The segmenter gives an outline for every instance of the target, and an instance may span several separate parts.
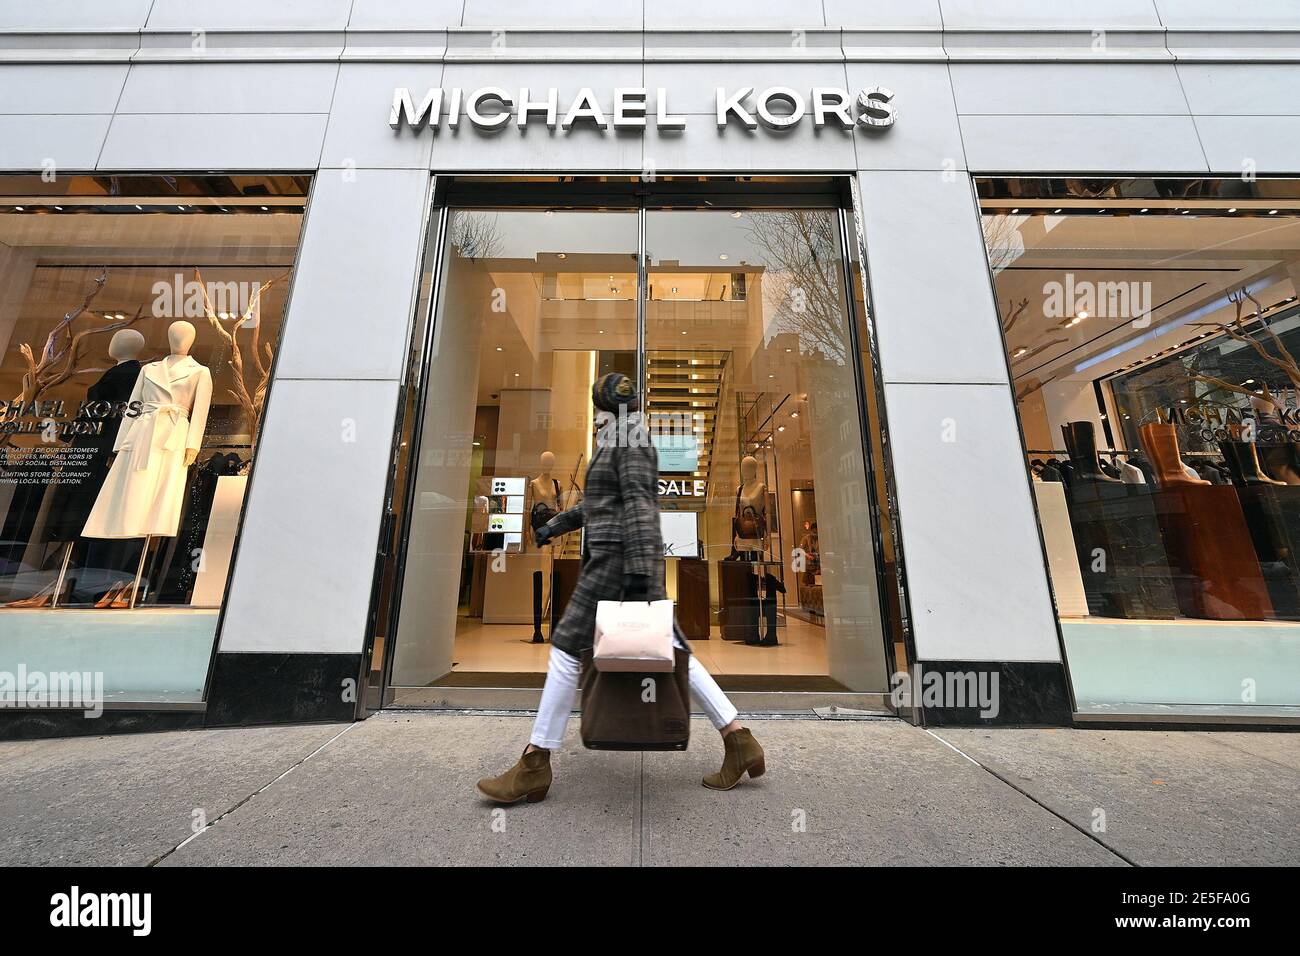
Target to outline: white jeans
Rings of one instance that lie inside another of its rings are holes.
[[[580,674],[580,659],[558,648],[551,647],[548,670],[530,742],[533,746],[551,750],[559,748],[563,741],[566,725],[576,701]],[[690,689],[714,727],[720,730],[736,719],[737,710],[694,654],[689,657],[688,677]]]

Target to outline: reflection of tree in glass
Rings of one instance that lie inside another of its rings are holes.
[[[996,275],[1023,255],[1025,250],[1024,243],[1019,227],[1026,217],[1022,216],[1011,217],[999,215],[983,215],[982,220],[982,228],[992,270]]]
[[[845,364],[848,360],[846,320],[841,299],[840,255],[837,246],[834,214],[823,209],[749,213],[749,237],[763,251],[766,268],[764,275],[765,296],[775,309],[774,323],[777,331],[797,333],[803,353],[819,351],[836,364]]]
[[[495,214],[468,212],[461,211],[454,215],[451,233],[451,242],[461,257],[471,259],[483,259],[495,257],[500,251],[502,240],[498,219]]]

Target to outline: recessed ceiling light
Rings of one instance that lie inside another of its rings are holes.
[[[1227,210],[1229,214],[1230,213],[1234,213],[1238,211],[1236,207],[1232,207]]]
[[[777,432],[784,432],[785,428],[784,424],[777,427]]]
[[[504,351],[503,347],[499,346],[495,347],[495,351],[499,352],[503,352]]]
[[[799,414],[797,411],[792,411],[790,417],[793,418],[798,418]]]
[[[1269,215],[1276,215],[1279,211],[1280,210],[1274,209],[1269,211]]]
[[[786,349],[785,347],[785,352],[788,353],[792,352],[792,348],[788,347]]]
[[[1142,213],[1146,213],[1149,211],[1148,208],[1143,208],[1139,211]]]
[[[670,291],[674,294],[678,292],[678,288],[676,287],[672,287]]]
[[[729,256],[728,255],[724,253],[719,255],[719,259],[724,261],[728,260]]]
[[[264,211],[269,211],[267,206],[263,205],[265,206],[261,206],[261,210]]]
[[[1011,211],[1012,214],[1017,214],[1020,212],[1019,208],[1013,208]]]
[[[561,259],[565,259],[567,258],[567,254],[562,252],[558,254],[557,258]]]
[[[520,373],[516,372],[514,373],[514,377],[519,377],[520,375]]]
[[[684,336],[687,335],[687,331],[685,330],[683,330],[679,333]]]
[[[1054,214],[1060,214],[1063,210],[1059,208],[1054,210]]]
[[[16,211],[24,211],[24,207],[22,206],[16,206],[14,207]]]
[[[598,330],[598,334],[604,334],[606,330],[600,329]]]
[[[741,218],[742,214],[739,210],[731,214],[733,219],[737,219]]]

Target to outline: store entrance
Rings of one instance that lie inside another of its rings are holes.
[[[880,710],[889,686],[881,579],[883,550],[864,444],[866,408],[861,339],[862,305],[850,291],[846,218],[832,191],[736,189],[709,196],[607,185],[551,204],[555,183],[539,187],[547,203],[518,183],[493,185],[451,191],[437,217],[427,271],[428,325],[417,337],[420,371],[410,390],[393,494],[393,561],[379,588],[375,673],[388,706],[528,706],[545,677],[551,628],[560,618],[580,572],[581,531],[539,545],[533,528],[580,502],[596,433],[590,386],[602,374],[616,369],[640,380],[660,470],[658,485],[668,591],[692,648],[727,691],[761,707],[770,695],[798,694],[801,708],[836,702]]]

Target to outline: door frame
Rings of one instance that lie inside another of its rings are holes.
[[[892,673],[896,643],[904,647],[909,667],[915,659],[909,624],[906,579],[877,350],[871,317],[870,292],[859,193],[853,174],[664,177],[646,181],[634,176],[585,173],[570,176],[434,175],[429,201],[420,276],[429,275],[427,295],[420,294],[408,337],[408,362],[400,389],[362,667],[364,693],[358,694],[358,718],[381,708],[498,711],[536,710],[540,692],[537,688],[408,686],[393,684],[392,677],[415,483],[408,465],[419,448],[428,393],[434,327],[442,293],[443,267],[452,211],[478,208],[619,209],[637,212],[637,325],[638,385],[644,390],[647,282],[646,213],[664,209],[749,210],[768,208],[821,208],[835,211],[841,258],[841,288],[845,303],[866,478],[878,602],[886,674]],[[889,692],[771,691],[729,691],[741,711],[808,712],[813,705],[911,716],[896,707]],[[896,574],[887,574],[880,508],[888,507]],[[884,461],[874,462],[869,428],[881,432]],[[386,636],[377,681],[372,665],[381,629]],[[865,388],[874,387],[879,420],[870,417]],[[882,470],[888,501],[879,502],[875,470]],[[854,291],[855,266],[863,289],[861,305]],[[872,376],[864,375],[863,355],[870,357]]]

